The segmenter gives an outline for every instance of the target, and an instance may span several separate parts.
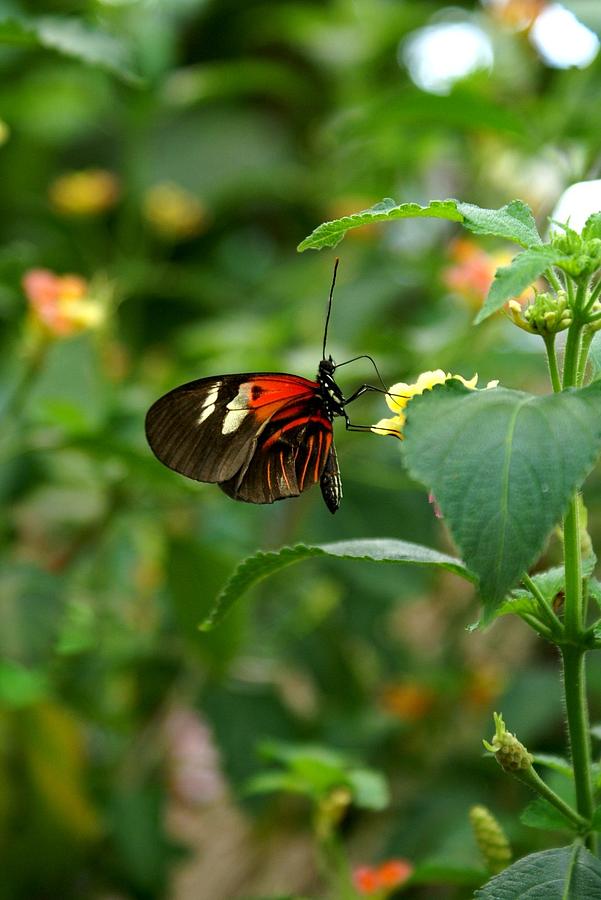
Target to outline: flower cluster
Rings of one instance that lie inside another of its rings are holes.
[[[47,269],[31,269],[23,276],[23,288],[35,323],[49,335],[56,337],[68,337],[90,328],[100,327],[105,317],[105,307],[97,299],[92,297],[86,280],[77,275],[69,274],[60,276]]]
[[[470,808],[469,818],[477,844],[490,872],[495,874],[501,871],[510,863],[512,856],[511,848],[504,832],[500,825],[488,809],[480,804]]]
[[[553,334],[566,329],[570,326],[573,320],[573,313],[568,303],[567,293],[561,289],[557,294],[549,293],[537,293],[533,302],[523,307],[516,299],[510,300],[507,305],[507,312],[513,322],[521,328],[532,333],[543,335]]]
[[[388,897],[390,893],[408,881],[413,871],[412,863],[404,859],[391,859],[377,866],[362,866],[355,869],[353,873],[353,880],[355,888],[361,895],[382,898]]]
[[[478,374],[474,375],[471,379],[467,380],[462,376],[444,372],[444,370],[440,369],[421,373],[414,384],[398,383],[391,386],[385,397],[386,403],[395,416],[381,419],[371,428],[377,434],[391,435],[402,438],[402,432],[406,419],[405,410],[410,400],[415,396],[429,390],[436,385],[443,384],[450,380],[457,380],[470,390],[477,390]],[[487,384],[487,388],[497,387],[498,381],[492,381]]]

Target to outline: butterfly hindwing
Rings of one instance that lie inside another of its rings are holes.
[[[227,494],[235,499],[256,503],[268,503],[298,495],[319,481],[333,446],[331,423],[323,413],[319,403],[313,403],[314,410],[302,411],[296,403],[281,410],[269,423],[258,440],[253,454],[247,465],[235,477],[219,485]]]
[[[250,373],[205,378],[180,386],[159,399],[150,409],[146,418],[146,432],[149,443],[157,458],[170,468],[195,480],[221,483],[233,480],[241,486],[259,449],[272,436],[272,445],[285,438],[286,475],[291,473],[291,431],[322,407],[317,383],[298,376],[281,373]],[[291,493],[276,492],[272,498],[269,490],[254,491],[265,498],[253,502],[269,502],[282,496],[296,496],[298,485],[291,481]],[[324,417],[325,422],[331,432],[331,423]]]

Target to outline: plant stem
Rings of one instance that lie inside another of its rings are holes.
[[[554,334],[544,336],[544,339],[547,355],[550,377],[552,386],[554,392],[561,392],[561,380],[557,361],[557,357],[555,349],[555,334]]]
[[[576,375],[576,382],[577,386],[581,386],[583,382],[585,374],[589,351],[595,332],[589,328],[585,328],[583,332],[579,356]]]
[[[580,814],[569,805],[546,784],[533,767],[528,768],[528,769],[515,773],[517,778],[532,789],[557,809],[570,821],[582,830],[588,828],[589,820]]]
[[[525,573],[522,578],[523,583],[537,601],[541,611],[548,622],[552,630],[560,633],[564,630],[562,624],[553,610],[551,605],[539,589],[535,582]]]
[[[582,584],[582,567],[578,493],[574,492],[564,519],[564,546],[565,592],[564,625],[566,641],[561,648],[563,663],[565,700],[578,811],[581,815],[590,820],[594,809],[591,777],[591,752],[586,689],[585,655],[586,649],[583,645],[583,637],[585,629]],[[578,372],[585,369],[588,349],[580,351],[582,327],[579,313],[586,295],[586,283],[578,284],[573,323],[568,331],[564,361],[563,388],[578,385]]]
[[[536,617],[525,612],[519,613],[520,618],[524,621],[543,638],[551,642],[555,642],[556,639],[552,631],[538,619]]]
[[[576,792],[577,810],[585,818],[591,820],[594,808],[593,793],[590,774],[591,756],[587,700],[586,700],[585,649],[571,644],[567,644],[562,647],[565,698]]]
[[[580,355],[580,349],[582,329],[582,324],[576,311],[573,323],[568,330],[564,356],[563,371],[563,389],[576,385],[577,372]]]
[[[551,284],[555,291],[563,290],[563,286],[559,278],[553,269],[549,268],[545,273],[546,280]]]

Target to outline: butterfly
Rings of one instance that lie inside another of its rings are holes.
[[[348,430],[369,431],[371,427],[351,424],[345,408],[368,390],[381,390],[365,383],[346,400],[333,375],[337,367],[331,356],[326,357],[326,340],[339,259],[335,263],[324,332],[322,356],[315,381],[289,373],[251,373],[210,376],[176,387],[153,404],[146,416],[146,436],[153,453],[167,467],[194,480],[215,483],[234,500],[262,504],[297,496],[319,482],[325,505],[334,514],[342,500],[342,483],[333,437],[333,418],[343,417]]]

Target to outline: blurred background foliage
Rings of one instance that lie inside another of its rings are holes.
[[[247,791],[267,766],[257,749],[266,741],[325,748],[299,755],[312,791],[322,765],[370,767],[368,798],[348,794],[340,823],[353,867],[404,859],[423,876],[404,888],[411,898],[468,898],[483,866],[467,817],[471,804],[486,803],[505,825],[517,855],[558,841],[520,825],[516,815],[528,798],[481,754],[480,737],[490,736],[492,708],[502,709],[509,727],[540,751],[564,752],[555,655],[511,620],[482,633],[465,632],[478,613],[470,591],[452,575],[358,563],[308,562],[263,584],[211,635],[196,630],[221,585],[244,554],[290,542],[392,536],[451,550],[422,488],[407,481],[394,440],[336,431],[346,496],[334,520],[316,492],[267,508],[232,503],[215,487],[188,482],[158,465],[145,444],[142,418],[155,398],[180,382],[215,373],[272,369],[314,376],[334,253],[296,253],[296,244],[321,221],[369,206],[385,196],[422,203],[451,196],[494,208],[517,196],[531,203],[542,227],[568,184],[600,175],[601,139],[597,118],[601,66],[598,4],[581,0],[494,0],[448,4],[437,0],[28,0],[0,0],[0,306],[2,354],[0,648],[0,898],[211,899],[327,895],[308,828],[311,803],[295,794]],[[370,352],[390,383],[437,367],[536,391],[546,391],[544,363],[536,340],[498,318],[474,330],[470,323],[507,248],[464,238],[450,222],[410,221],[351,233],[343,245],[329,349],[338,361]],[[387,413],[381,401],[366,398],[353,407],[354,420],[371,423]],[[373,374],[359,361],[339,373],[346,394]],[[598,475],[588,482],[592,535],[601,537]],[[601,710],[601,672],[591,680],[593,712]],[[390,804],[383,810],[381,775],[389,782]],[[270,786],[287,787],[281,773]]]

